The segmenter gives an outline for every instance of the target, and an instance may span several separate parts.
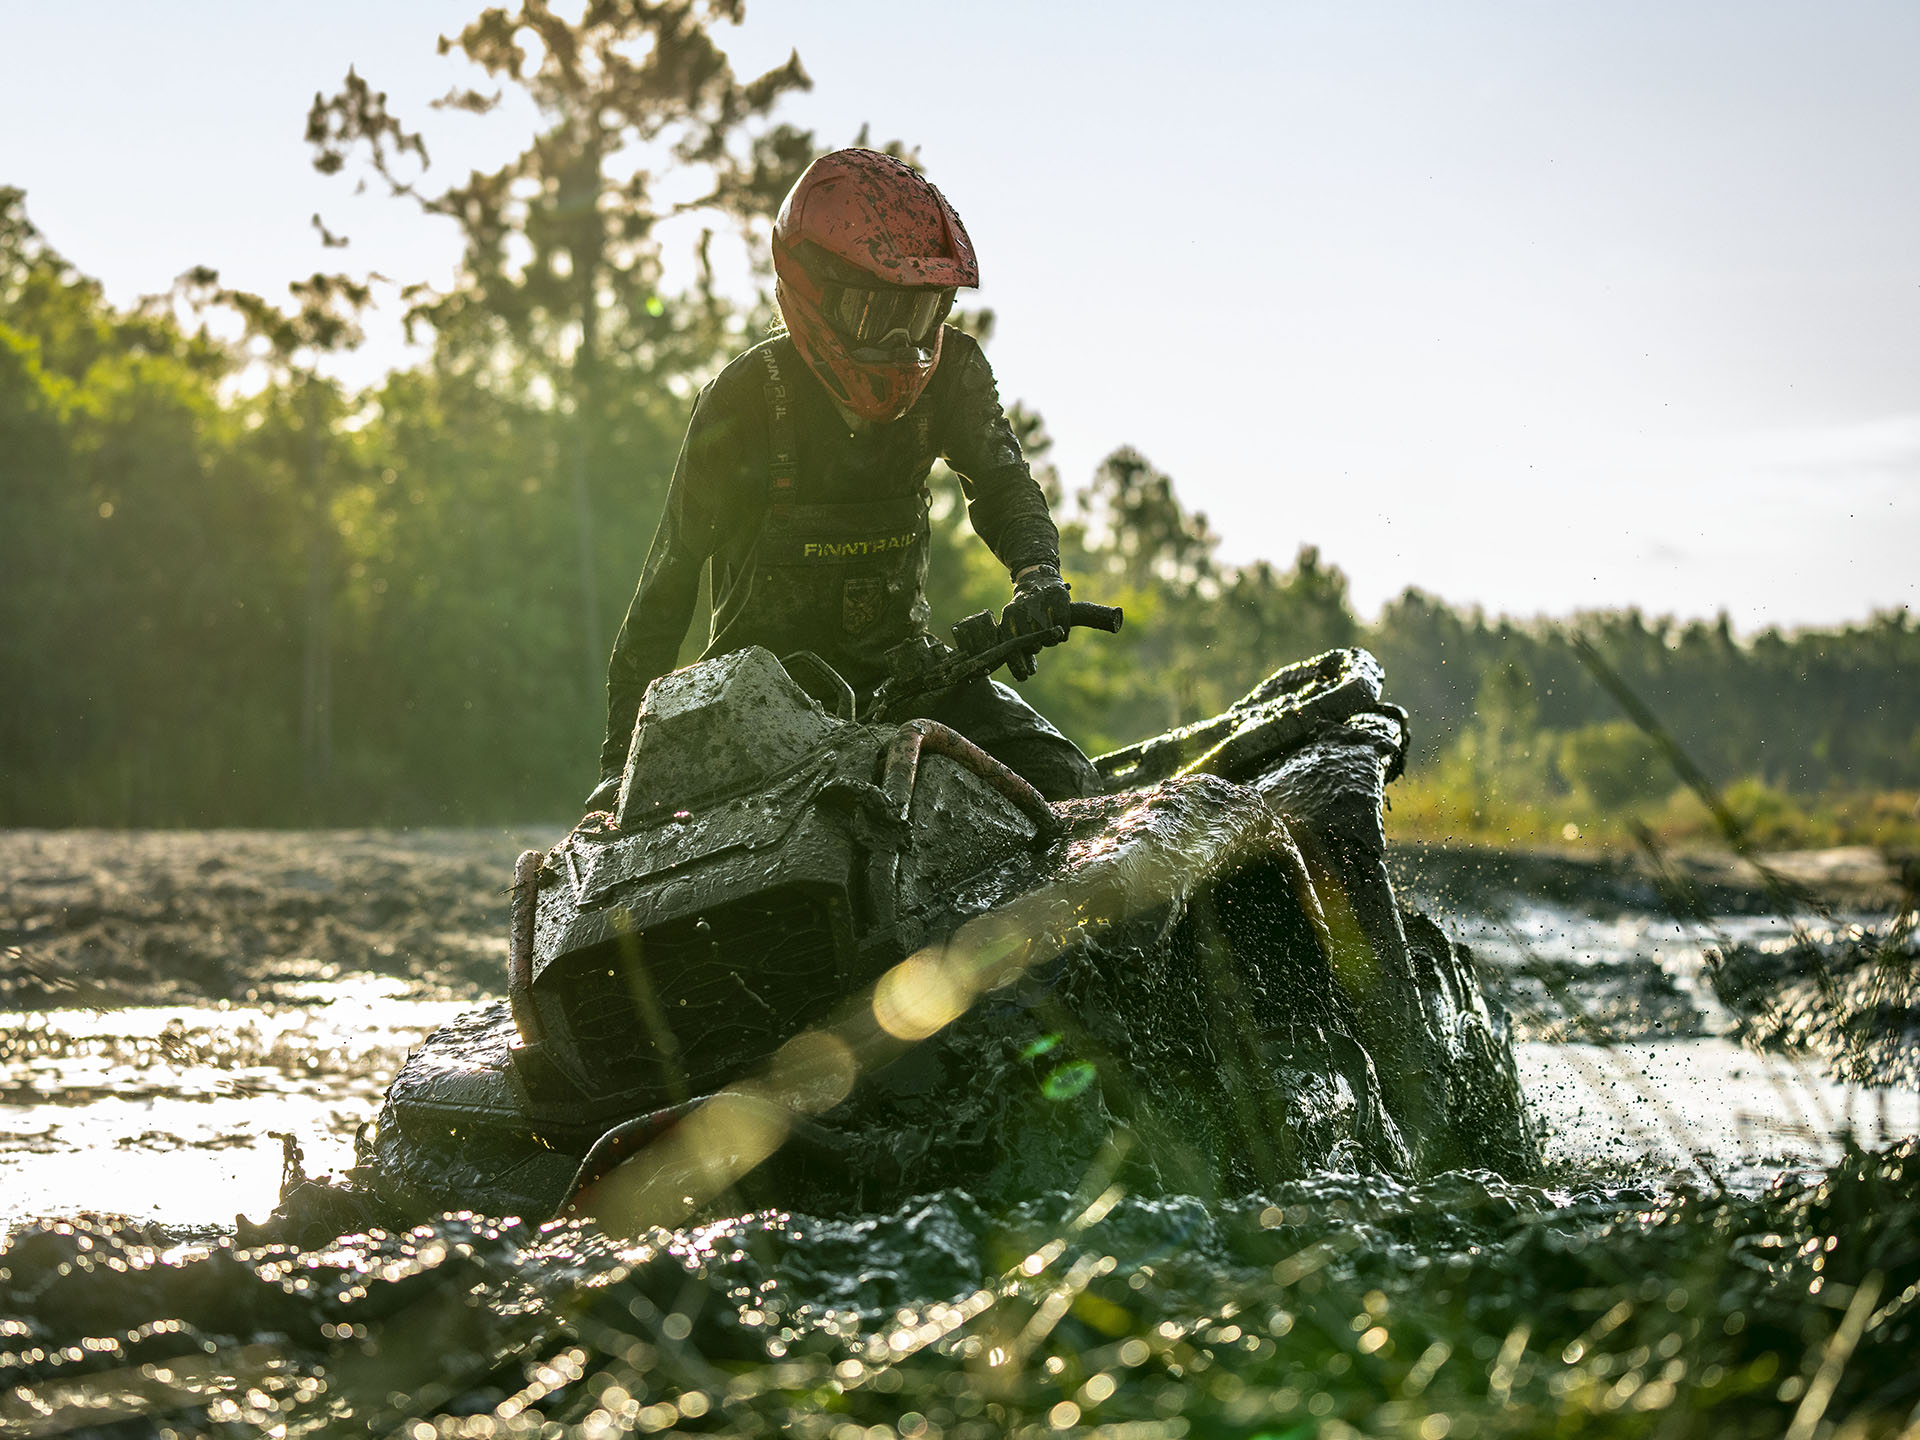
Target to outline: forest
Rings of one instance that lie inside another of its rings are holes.
[[[767,290],[746,303],[716,282],[706,246],[723,236],[762,256],[770,217],[800,169],[835,143],[777,120],[780,98],[809,83],[798,58],[759,78],[739,79],[692,6],[595,7],[573,27],[532,6],[487,11],[447,44],[536,102],[544,127],[502,168],[443,184],[422,142],[358,73],[314,103],[307,134],[316,168],[387,187],[394,203],[455,222],[465,249],[452,287],[383,289],[367,275],[314,273],[277,299],[226,289],[212,263],[181,276],[172,293],[117,307],[31,223],[29,195],[0,187],[0,826],[263,826],[489,823],[571,819],[595,779],[607,650],[640,568],[697,387],[775,322]],[[1123,446],[1085,478],[1054,473],[1042,416],[1017,403],[1009,411],[1055,507],[1076,596],[1126,607],[1127,629],[1048,652],[1027,695],[1091,753],[1214,712],[1280,663],[1343,644],[1372,648],[1415,723],[1416,749],[1396,802],[1403,829],[1430,836],[1562,843],[1644,822],[1675,835],[1709,834],[1707,811],[1675,775],[1669,737],[1758,839],[1790,844],[1913,838],[1920,830],[1920,625],[1903,609],[1830,630],[1735,635],[1725,617],[1684,619],[1625,610],[1552,619],[1493,617],[1409,588],[1370,621],[1355,615],[1333,535],[1285,560],[1224,564],[1216,536],[1148,457]],[[935,625],[1005,601],[1007,576],[967,528],[956,480],[935,470]],[[328,378],[328,358],[356,345],[369,306],[403,304],[426,358],[358,391]],[[694,283],[668,287],[662,226],[692,215],[703,228]],[[466,90],[443,104],[483,112],[499,98]],[[991,348],[991,312],[958,317]],[[345,245],[314,217],[328,254]]]

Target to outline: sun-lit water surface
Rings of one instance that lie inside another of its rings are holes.
[[[227,1226],[238,1213],[260,1218],[275,1204],[282,1171],[282,1133],[298,1137],[308,1174],[335,1173],[351,1162],[354,1132],[375,1113],[383,1087],[412,1045],[471,1002],[411,999],[402,981],[353,976],[297,987],[294,1004],[47,1011],[0,1018],[9,1034],[0,1104],[0,1225],[32,1217],[95,1212],[189,1228]],[[1550,1163],[1609,1172],[1721,1179],[1744,1188],[1763,1184],[1778,1171],[1832,1162],[1849,1132],[1869,1143],[1920,1133],[1920,1095],[1836,1084],[1811,1061],[1749,1052],[1728,1036],[1732,1025],[1700,979],[1701,952],[1712,936],[1647,915],[1602,921],[1530,903],[1504,923],[1466,920],[1451,927],[1493,964],[1520,964],[1528,959],[1655,962],[1703,1009],[1704,1035],[1609,1045],[1532,1042],[1517,1047],[1522,1078],[1544,1136]],[[1730,917],[1716,926],[1720,935],[1750,943],[1786,942],[1788,929],[1778,920]]]
[[[1522,1084],[1543,1129],[1548,1162],[1692,1177],[1752,1189],[1784,1170],[1830,1164],[1842,1155],[1845,1135],[1872,1146],[1920,1133],[1920,1095],[1891,1089],[1849,1086],[1827,1079],[1812,1061],[1751,1051],[1726,1038],[1713,1036],[1612,1045],[1527,1043],[1515,1048]]]
[[[274,1204],[282,1174],[282,1132],[298,1138],[309,1174],[336,1171],[351,1163],[354,1132],[374,1113],[387,1080],[412,1046],[470,1002],[410,999],[402,982],[359,976],[297,988],[295,1004],[186,1008],[178,1006],[59,1010],[0,1016],[8,1037],[0,1084],[0,1225],[38,1216],[95,1212],[189,1228],[231,1224],[236,1214],[264,1215]]]

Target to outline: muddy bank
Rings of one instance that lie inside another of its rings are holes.
[[[407,830],[403,831],[0,831],[0,1009],[31,1010],[77,1005],[180,1004],[273,1000],[287,987],[361,971],[403,977],[425,993],[473,994],[497,986],[506,951],[507,883],[518,850],[553,844],[560,831]]]
[[[1396,889],[1411,902],[1440,915],[1505,909],[1522,899],[1598,914],[1626,911],[1684,915],[1766,915],[1781,909],[1783,899],[1805,906],[1882,912],[1900,907],[1920,888],[1920,855],[1861,846],[1767,854],[1758,866],[1724,850],[1665,852],[1658,867],[1643,854],[1577,854],[1545,850],[1399,842],[1389,844],[1389,863]]]
[[[1916,872],[1914,857],[1859,847],[1770,854],[1757,865],[1725,852],[1583,856],[1554,852],[1403,843],[1389,848],[1399,893],[1433,912],[1470,951],[1489,996],[1506,1007],[1521,1041],[1616,1043],[1735,1034],[1761,1048],[1817,1055],[1836,1079],[1900,1084],[1911,1070],[1910,1048],[1920,1033],[1920,993],[1910,934]]]
[[[1697,1038],[1717,1033],[1720,1029],[1656,958],[1640,956],[1584,962],[1529,957],[1513,964],[1473,951],[1476,969],[1490,1000],[1506,1008],[1516,1039],[1523,1042],[1581,1042],[1608,1044],[1661,1039]]]
[[[279,1001],[316,982],[363,972],[401,979],[421,999],[498,993],[506,954],[507,886],[516,853],[557,843],[559,828],[307,831],[0,831],[0,1009]],[[1701,1001],[1649,952],[1603,956],[1559,953],[1548,938],[1507,940],[1507,917],[1527,905],[1592,916],[1672,914],[1671,894],[1643,859],[1402,843],[1389,846],[1395,885],[1410,904],[1431,912],[1468,943],[1491,991],[1512,1010],[1520,1038],[1613,1040],[1694,1035],[1710,1024]],[[1854,848],[1770,856],[1768,867],[1819,903],[1852,911],[1887,913],[1899,903],[1913,860]],[[1695,854],[1667,857],[1705,914],[1765,917],[1778,898],[1753,867],[1729,855]],[[1804,980],[1775,966],[1780,988]]]

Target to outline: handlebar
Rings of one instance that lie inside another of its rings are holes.
[[[1087,602],[1071,602],[1067,626],[1016,635],[1003,634],[992,613],[984,610],[961,620],[951,627],[956,649],[948,651],[929,637],[923,642],[933,650],[914,653],[925,656],[918,664],[901,668],[880,687],[870,710],[862,716],[871,721],[909,714],[924,697],[988,675],[1015,656],[1029,654],[1067,639],[1071,628],[1087,628],[1115,634],[1122,628],[1123,610]]]
[[[1036,650],[1067,638],[1067,628],[1089,628],[1117,634],[1122,627],[1123,613],[1122,608],[1075,601],[1069,606],[1069,625],[1016,637],[1003,633],[991,611],[981,611],[966,617],[951,627],[956,646],[965,655],[979,658],[996,651],[1004,658],[1016,654]]]
[[[1070,622],[1073,627],[1097,629],[1106,633],[1117,633],[1122,629],[1123,611],[1121,607],[1110,607],[1088,602],[1075,601],[1070,604]]]

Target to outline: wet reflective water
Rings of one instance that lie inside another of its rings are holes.
[[[474,1216],[344,1237],[318,1250],[239,1249],[218,1229],[273,1205],[282,1172],[281,1132],[299,1137],[309,1173],[340,1167],[405,1051],[466,1002],[420,999],[401,982],[362,976],[278,986],[273,1004],[51,1010],[0,1017],[0,1225],[0,1433],[155,1435],[610,1435],[688,1429],[840,1440],[982,1440],[1014,1432],[1132,1440],[1202,1434],[1478,1436],[1666,1427],[1674,1434],[1807,1434],[1851,1414],[1896,1434],[1920,1401],[1910,1357],[1920,1345],[1920,1150],[1846,1151],[1920,1133],[1915,1094],[1840,1086],[1811,1064],[1741,1049],[1701,977],[1704,936],[1645,916],[1603,921],[1530,905],[1506,917],[1452,922],[1524,1014],[1521,1075],[1548,1142],[1549,1174],[1536,1186],[1460,1171],[1410,1185],[1377,1175],[1325,1173],[1251,1197],[1131,1196],[1101,1180],[998,1210],[948,1191],[881,1213],[829,1221],[778,1213],[728,1216],[632,1239]],[[1726,920],[1722,933],[1758,945],[1786,938],[1769,921]],[[119,1213],[137,1223],[34,1219]]]
[[[351,1164],[353,1134],[374,1112],[387,1079],[409,1048],[468,1003],[411,999],[404,981],[358,976],[299,987],[288,1004],[41,1011],[0,1016],[0,1222],[38,1215],[118,1214],[177,1227],[231,1226],[235,1213],[264,1214],[274,1203],[282,1176],[282,1132],[297,1137],[311,1173]]]
[[[1753,1052],[1724,1037],[1612,1045],[1525,1043],[1515,1048],[1522,1081],[1534,1112],[1543,1123],[1548,1161],[1570,1173],[1586,1169],[1621,1175],[1688,1177],[1750,1190],[1765,1186],[1783,1171],[1832,1163],[1842,1155],[1847,1137],[1872,1146],[1920,1134],[1920,1095],[1907,1091],[1849,1086],[1826,1077],[1817,1066],[1793,1057]]]
[[[284,1001],[267,1005],[52,1010],[0,1017],[0,1224],[37,1216],[115,1214],[187,1228],[230,1226],[235,1213],[263,1216],[275,1202],[282,1174],[282,1133],[299,1140],[309,1174],[337,1172],[351,1162],[354,1131],[374,1114],[383,1087],[410,1047],[471,1002],[415,999],[403,981],[365,975],[284,987]],[[1601,920],[1529,904],[1503,919],[1463,916],[1448,923],[1495,975],[1525,977],[1545,966],[1666,978],[1694,1018],[1676,1035],[1605,1044],[1525,1039],[1517,1048],[1522,1077],[1556,1167],[1706,1178],[1753,1188],[1785,1168],[1829,1163],[1849,1133],[1871,1143],[1920,1133],[1920,1099],[1910,1092],[1849,1087],[1827,1077],[1817,1063],[1748,1051],[1729,1037],[1734,1026],[1702,979],[1702,950],[1722,937],[1757,945],[1785,945],[1791,936],[1784,921],[1728,916],[1711,935],[1645,914]],[[1627,1008],[1657,1009],[1644,984],[1629,989]],[[1521,1033],[1552,1033],[1552,1025],[1530,1027],[1523,1012]],[[1572,1007],[1583,999],[1577,985],[1559,999]]]

